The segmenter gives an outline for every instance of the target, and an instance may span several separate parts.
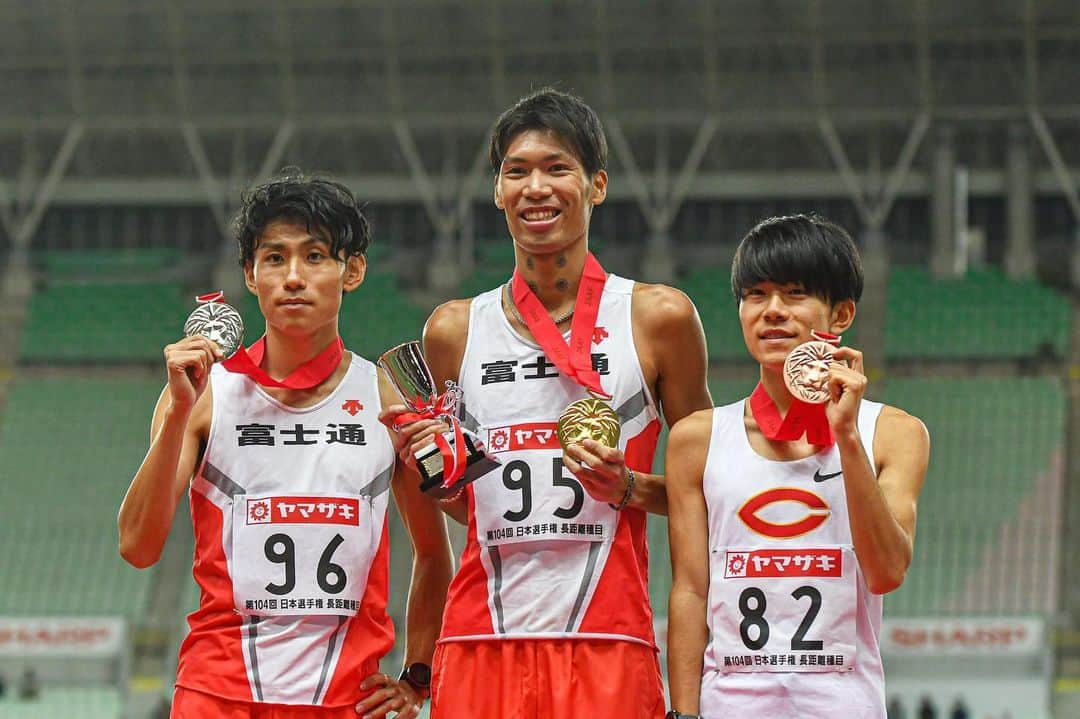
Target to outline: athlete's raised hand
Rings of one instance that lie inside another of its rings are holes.
[[[829,423],[834,432],[850,431],[857,428],[857,422],[859,407],[867,385],[867,379],[864,373],[863,353],[850,347],[839,347],[834,350],[829,370],[828,386],[830,397],[826,405],[826,415]]]
[[[164,354],[167,370],[170,401],[174,409],[185,411],[190,410],[206,388],[209,380],[210,370],[214,362],[223,358],[222,350],[216,343],[200,335],[195,335],[181,340],[164,348]]]

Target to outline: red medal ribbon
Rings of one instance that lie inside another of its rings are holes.
[[[196,296],[196,302],[200,304],[215,303],[224,303],[224,292],[220,290],[218,291]]]
[[[395,418],[394,425],[398,427],[426,419],[440,419],[449,423],[454,433],[454,441],[453,448],[442,433],[436,435],[434,441],[443,459],[443,488],[449,488],[463,476],[467,466],[467,453],[460,421],[452,414],[458,398],[452,392],[446,392],[435,399],[433,403],[418,412],[404,413]],[[421,397],[415,401],[422,401]]]
[[[607,275],[592,253],[588,253],[576,297],[575,314],[571,324],[571,337],[568,345],[540,300],[528,285],[516,268],[512,280],[512,299],[533,336],[548,357],[561,372],[596,395],[609,400],[612,396],[604,390],[598,372],[593,369],[590,349],[599,309],[603,289]]]
[[[239,347],[235,353],[221,363],[226,370],[246,375],[262,386],[303,390],[318,386],[328,378],[338,367],[342,359],[344,348],[342,340],[338,337],[312,359],[302,364],[281,381],[271,378],[260,366],[265,352],[265,335],[248,348]]]
[[[808,442],[816,446],[828,447],[836,443],[826,416],[826,403],[812,404],[793,398],[785,416],[781,417],[779,410],[760,381],[750,397],[751,412],[762,434],[768,439],[774,441],[794,441],[799,439],[805,434]],[[812,338],[837,346],[840,341],[840,336],[824,332],[811,331]]]

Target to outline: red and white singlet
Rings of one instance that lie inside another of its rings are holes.
[[[655,647],[647,588],[646,513],[628,508],[618,513],[606,503],[593,500],[561,462],[562,451],[556,435],[556,420],[569,403],[588,396],[586,390],[559,372],[536,343],[526,340],[513,330],[501,307],[501,288],[481,294],[471,302],[468,337],[459,379],[465,397],[460,412],[465,426],[475,431],[502,464],[466,488],[469,510],[468,535],[459,570],[451,584],[440,641],[573,638],[619,639]],[[632,469],[650,472],[659,429],[658,413],[642,373],[632,335],[631,316],[632,281],[609,274],[605,284],[591,347],[593,363],[622,423],[619,445]]]
[[[761,457],[750,446],[744,426],[744,401],[714,409],[711,438],[702,483],[707,506],[710,573],[708,620],[711,638],[705,654],[700,704],[703,717],[747,716],[808,717],[845,716],[854,719],[885,719],[884,677],[878,642],[883,597],[869,592],[854,553],[839,453],[835,445],[798,461],[774,461]],[[867,458],[875,466],[872,445],[881,404],[864,400],[859,409],[858,424]]]
[[[378,670],[378,661],[393,645],[394,631],[386,610],[388,585],[387,506],[395,455],[385,428],[376,419],[381,406],[375,365],[353,354],[346,375],[328,398],[309,408],[294,408],[276,401],[251,379],[216,365],[212,368],[213,415],[205,456],[192,482],[190,496],[195,538],[194,576],[201,589],[200,608],[188,617],[191,630],[180,650],[177,685],[234,700],[302,705],[337,706],[353,703],[361,696],[360,680]]]

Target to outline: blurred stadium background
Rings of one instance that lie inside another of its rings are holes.
[[[491,204],[486,131],[499,111],[522,94],[547,83],[579,93],[603,114],[612,152],[610,199],[593,215],[592,245],[609,270],[678,286],[695,299],[708,333],[714,401],[732,402],[753,388],[727,284],[733,245],[759,218],[812,210],[845,224],[862,246],[869,284],[850,342],[866,352],[873,395],[923,417],[934,439],[913,564],[905,585],[886,599],[888,684],[901,718],[929,700],[939,716],[1004,719],[1080,717],[1080,455],[1080,193],[1080,8],[1075,0],[542,0],[528,4],[486,0],[37,0],[0,0],[0,277],[0,676],[6,685],[0,717],[148,718],[168,698],[185,614],[195,606],[189,518],[181,512],[161,563],[145,572],[127,567],[118,556],[114,515],[147,445],[150,411],[163,382],[160,347],[176,338],[198,292],[221,288],[245,312],[250,340],[261,328],[254,302],[243,292],[227,225],[242,187],[289,164],[343,178],[367,202],[376,233],[368,281],[345,304],[341,331],[348,345],[368,357],[417,334],[436,302],[490,288],[509,276],[513,254],[501,215]],[[653,600],[662,639],[670,578],[664,520],[651,522]],[[409,563],[408,539],[394,526],[392,612],[402,618]],[[38,679],[37,699],[19,699],[27,669]],[[968,713],[950,715],[960,697]]]

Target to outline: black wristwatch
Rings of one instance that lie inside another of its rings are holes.
[[[679,712],[675,710],[671,710],[665,715],[665,719],[703,719],[698,715],[694,715],[684,714]]]
[[[405,666],[399,678],[399,681],[405,681],[416,690],[419,692],[428,692],[430,689],[432,671],[430,665],[419,662],[414,662]]]

